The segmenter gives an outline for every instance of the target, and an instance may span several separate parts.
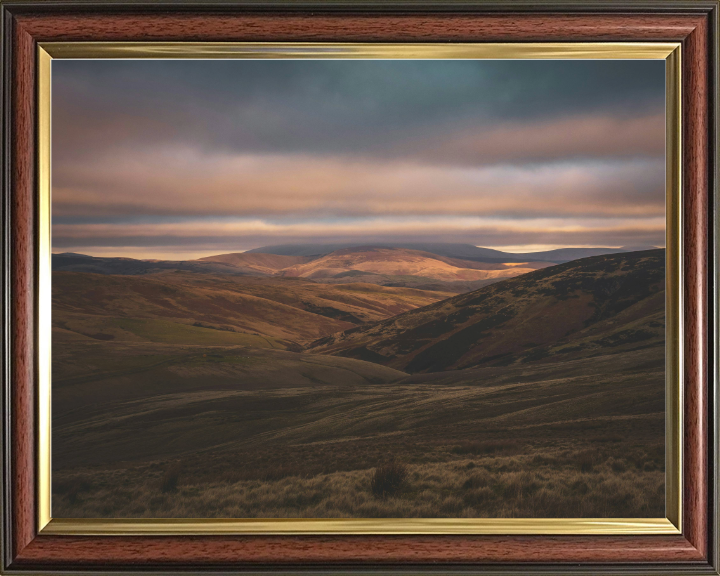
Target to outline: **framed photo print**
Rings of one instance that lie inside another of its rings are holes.
[[[4,383],[2,573],[219,572],[467,572],[718,573],[718,482],[716,218],[717,1],[601,4],[373,3],[34,2],[8,0],[2,4]]]

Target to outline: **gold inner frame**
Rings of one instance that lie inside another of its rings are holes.
[[[567,534],[600,535],[681,534],[682,454],[682,308],[681,167],[681,45],[677,43],[590,43],[402,44],[312,43],[60,42],[39,44],[37,64],[38,142],[37,166],[38,184],[38,379],[37,410],[38,529],[40,533],[57,535],[292,534]],[[371,519],[54,519],[51,515],[51,77],[52,59],[76,59],[551,59],[653,59],[666,61],[666,493],[666,518],[605,518]]]

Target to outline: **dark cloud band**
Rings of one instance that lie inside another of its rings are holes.
[[[383,230],[378,236],[478,242],[490,245],[661,243],[658,226],[649,231],[642,219],[660,219],[664,212],[664,64],[657,61],[262,61],[54,61],[53,66],[53,214],[66,221],[85,219],[82,238],[57,219],[53,242],[65,246],[160,246],[158,234],[133,234],[133,220],[143,216],[152,225],[179,215],[190,220],[220,216],[288,219],[308,224],[323,219],[429,216],[535,219],[564,219],[567,225],[537,231],[488,222],[470,234],[451,226],[443,230]],[[277,239],[325,240],[355,237],[351,228],[335,228],[331,235],[284,232],[242,234],[243,248]],[[163,247],[208,244],[223,250],[234,246],[226,236],[184,235],[179,229],[164,234]],[[589,216],[627,219],[623,228],[590,227],[580,221]],[[128,232],[117,234],[93,226],[110,218]]]

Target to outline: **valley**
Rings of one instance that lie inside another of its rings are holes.
[[[448,245],[429,252],[412,247],[337,247],[328,253],[278,254],[247,252],[176,264],[70,256],[57,259],[53,279],[53,515],[59,517],[652,517],[664,514],[664,250],[597,255],[572,261],[485,262],[455,258],[459,248]],[[378,468],[402,467],[406,478],[397,493],[378,495],[371,486]],[[470,292],[467,283],[493,281]]]
[[[310,345],[311,351],[367,359],[411,372],[433,372],[483,365],[501,365],[538,360],[563,359],[568,360],[595,355],[606,351],[615,352],[662,344],[664,340],[664,250],[652,250],[618,255],[593,257],[537,271],[412,311],[323,338]]]

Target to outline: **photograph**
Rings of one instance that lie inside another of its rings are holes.
[[[53,518],[149,519],[154,518],[666,518],[666,62],[661,59],[270,59],[57,59],[52,62],[51,105],[51,315],[51,510]]]

